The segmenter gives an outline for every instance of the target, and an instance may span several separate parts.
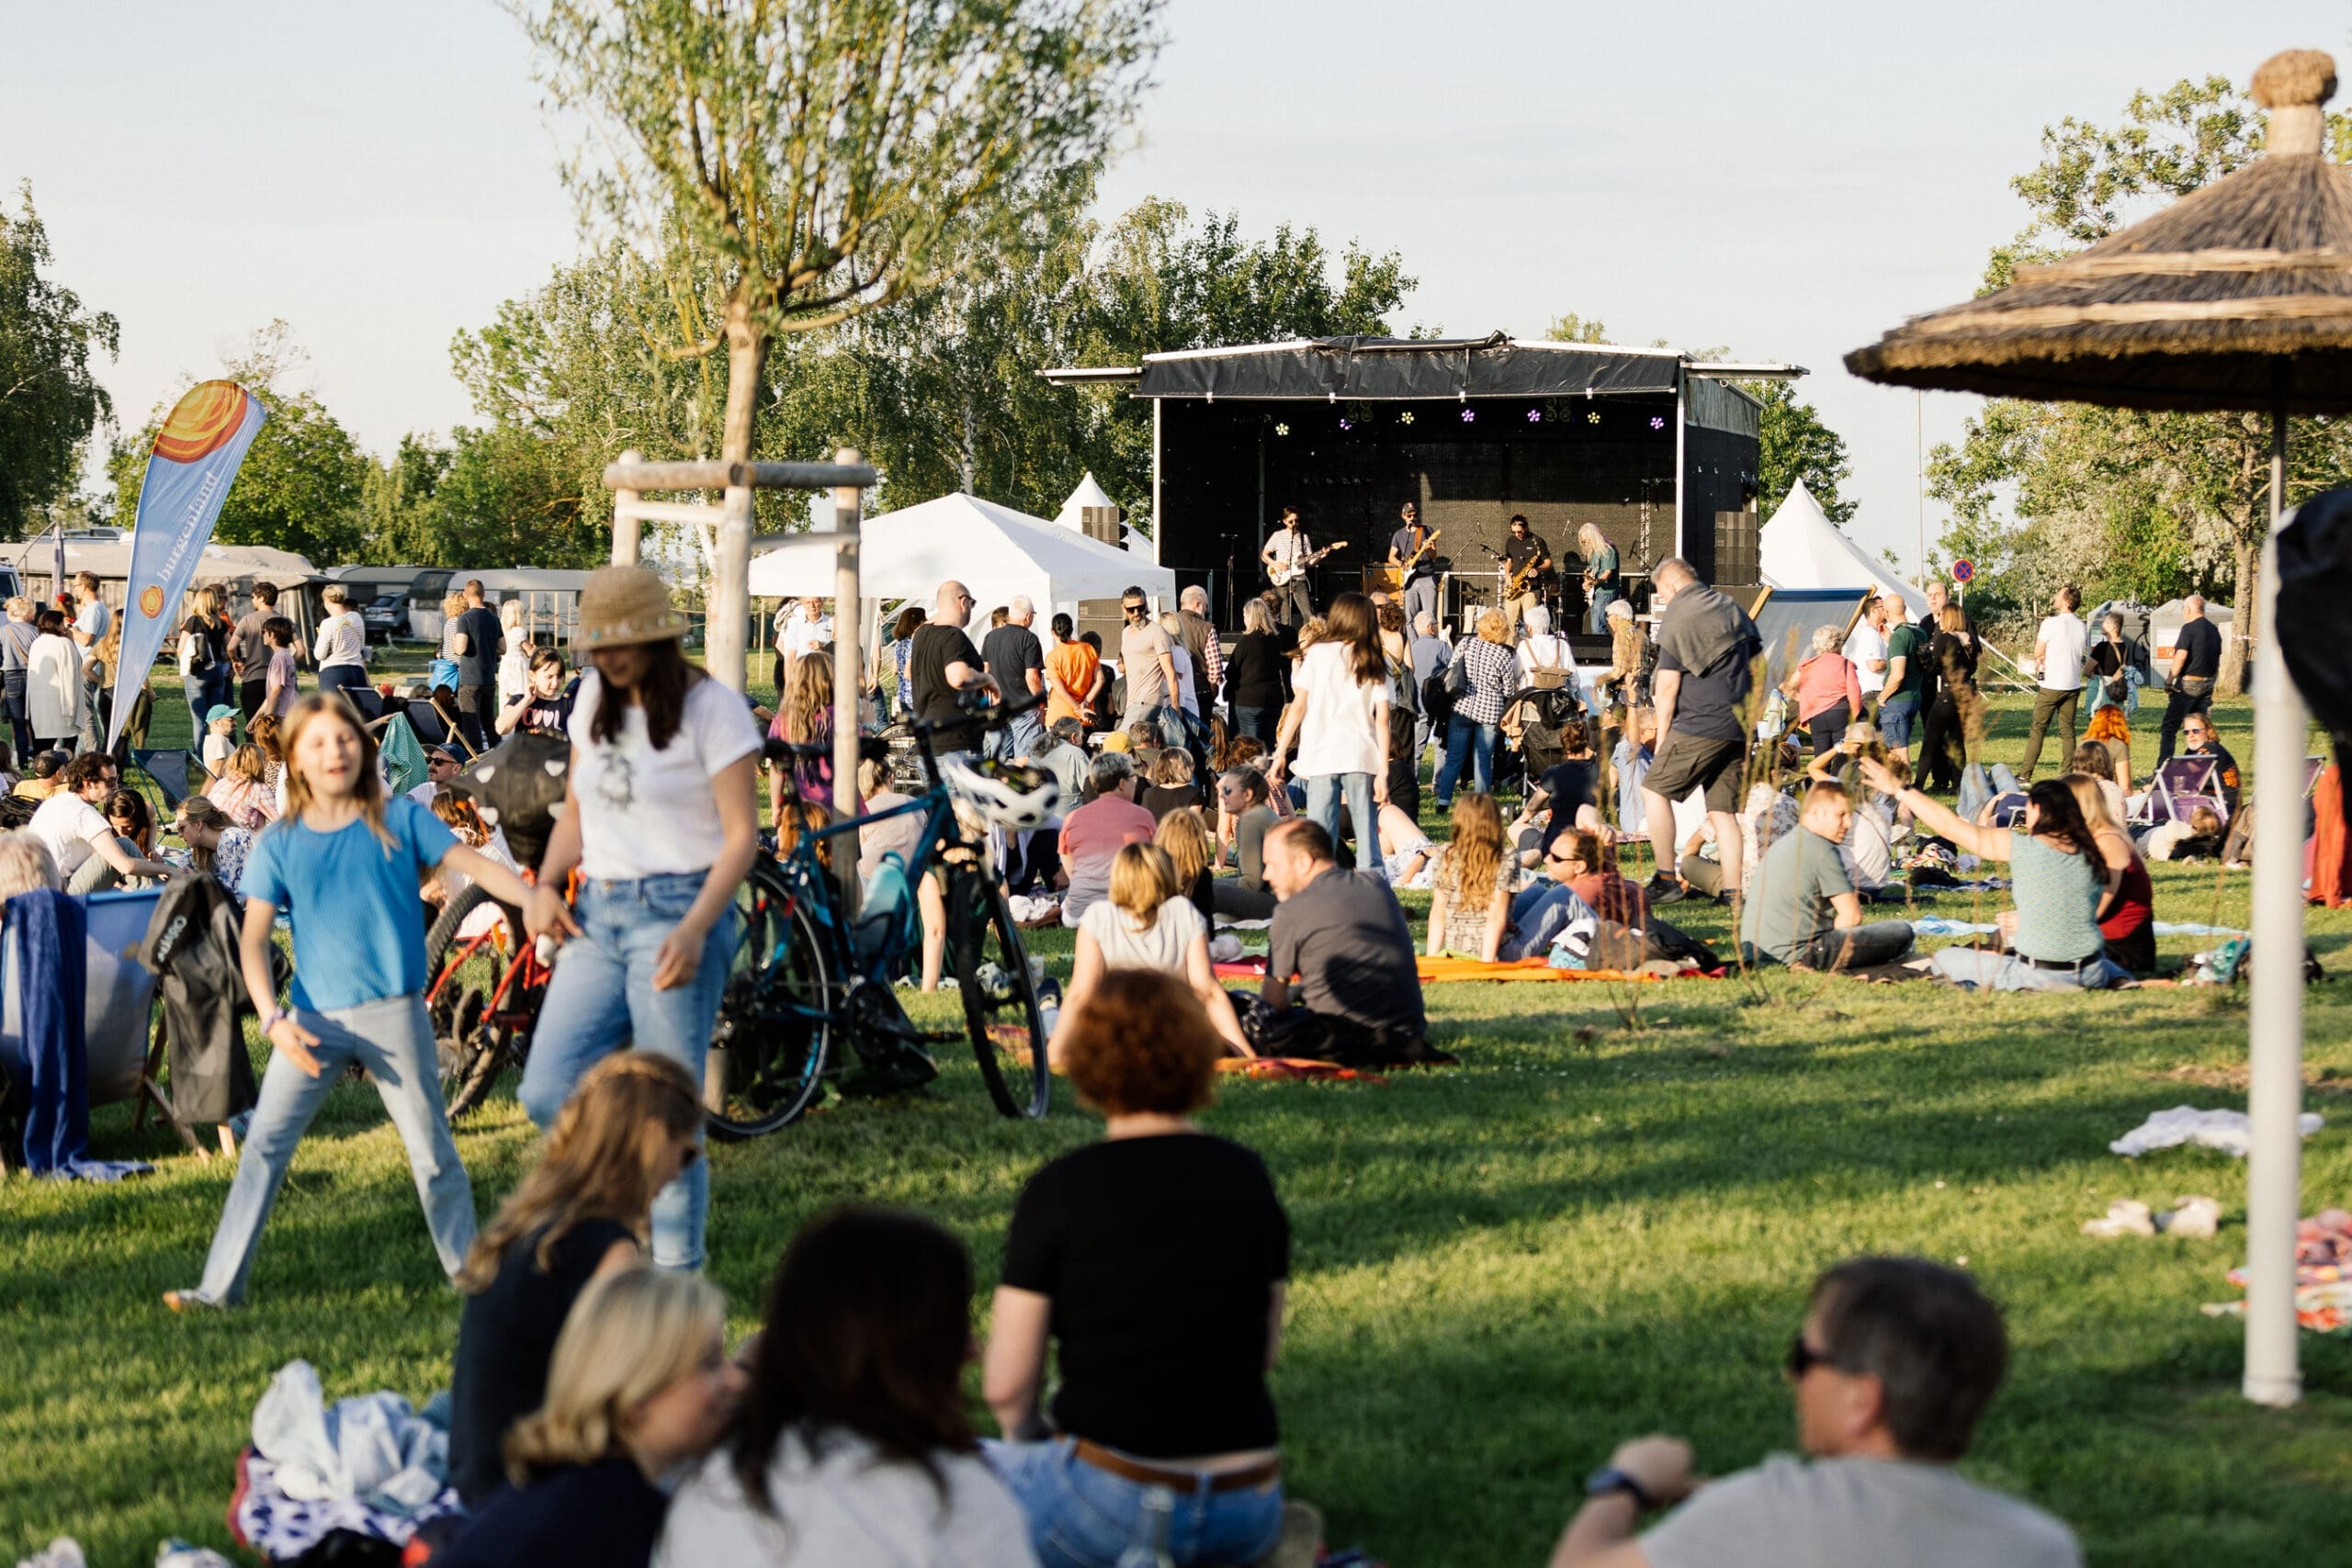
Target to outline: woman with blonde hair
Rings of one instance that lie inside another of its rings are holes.
[[[1438,852],[1432,873],[1432,895],[1428,924],[1428,953],[1433,957],[1450,953],[1487,963],[1496,963],[1508,927],[1511,899],[1517,882],[1517,856],[1507,849],[1502,818],[1492,795],[1476,791],[1459,797],[1452,810],[1452,838]]]
[[[279,814],[276,795],[271,787],[266,756],[259,746],[250,741],[235,748],[209,791],[213,803],[240,826],[257,830],[270,824]]]
[[[192,863],[198,871],[213,874],[232,896],[241,896],[243,873],[255,837],[253,830],[236,823],[206,795],[186,797],[178,806],[174,829],[189,848]]]
[[[496,670],[496,693],[498,708],[502,711],[519,696],[527,695],[532,658],[536,649],[524,625],[524,605],[520,599],[509,598],[500,604],[498,613],[504,647]]]
[[[1516,692],[1520,671],[1518,658],[1510,644],[1509,621],[1502,610],[1490,608],[1482,613],[1476,624],[1476,636],[1459,644],[1444,672],[1446,687],[1455,694],[1455,704],[1433,790],[1439,810],[1451,810],[1454,789],[1467,761],[1473,764],[1476,789],[1482,794],[1491,790],[1493,753],[1499,727]]]
[[[1209,931],[1214,933],[1214,896],[1216,847],[1199,812],[1180,809],[1160,819],[1152,841],[1169,855],[1178,886],[1201,915]]]
[[[1391,694],[1387,662],[1381,649],[1374,605],[1364,594],[1348,592],[1336,597],[1327,615],[1324,640],[1308,644],[1304,627],[1293,703],[1285,714],[1274,747],[1270,781],[1279,787],[1288,771],[1295,771],[1306,782],[1306,812],[1337,844],[1343,804],[1354,824],[1358,869],[1375,870],[1380,866],[1376,806],[1385,801]]]
[[[502,1568],[523,1563],[562,1563],[568,1568],[642,1568],[650,1561],[669,1510],[669,1486],[718,1446],[741,1401],[745,1374],[724,1350],[724,1296],[700,1276],[631,1265],[596,1278],[580,1293],[554,1342],[543,1404],[503,1438],[507,1489],[498,1490],[451,1547],[432,1560],[441,1568]]]
[[[2096,914],[2109,960],[2137,976],[2154,971],[2156,960],[2154,934],[2152,877],[2138,849],[2111,809],[2109,795],[2116,786],[2096,773],[2070,770],[2063,781],[2074,794],[2098,848],[2107,876]]]
[[[251,1129],[198,1288],[165,1294],[170,1308],[224,1307],[242,1302],[262,1230],[301,1137],[349,1066],[363,1066],[402,1138],[442,1268],[457,1276],[476,1229],[470,1186],[452,1139],[438,1081],[436,1045],[423,996],[428,979],[419,886],[424,874],[444,866],[473,876],[501,903],[522,905],[529,895],[517,874],[459,843],[426,808],[403,795],[386,799],[373,741],[346,700],[319,693],[298,703],[288,730],[288,812],[257,838],[246,867],[240,957],[246,987],[271,1050]],[[281,908],[289,916],[294,963],[290,1010],[279,1009],[271,961],[275,923]]]
[[[834,717],[834,689],[831,660],[803,657],[789,661],[784,698],[769,730],[771,737],[797,746],[813,748],[820,754],[794,755],[788,765],[778,765],[770,771],[771,819],[782,818],[786,795],[829,808],[834,805],[832,747]]]
[[[1138,793],[1137,804],[1151,812],[1156,821],[1164,821],[1172,814],[1198,811],[1202,802],[1192,755],[1181,748],[1166,748],[1152,759],[1148,772],[1149,784]]]
[[[366,684],[366,635],[364,619],[349,604],[348,592],[342,583],[330,582],[320,593],[326,614],[315,630],[312,651],[319,693],[339,692]]]
[[[590,1280],[640,1261],[653,1195],[701,1155],[697,1141],[704,1117],[696,1087],[678,1065],[663,1057],[632,1053],[607,1058],[588,1073],[557,1118],[538,1161],[476,1239],[456,1282],[464,1296],[451,1387],[449,1478],[468,1506],[478,1506],[503,1476],[502,1445],[513,1422],[540,1405],[546,1395],[549,1361],[568,1314]]]
[[[1171,976],[1189,987],[1230,1049],[1237,1055],[1251,1055],[1230,1000],[1217,984],[1208,948],[1209,921],[1184,895],[1170,854],[1156,844],[1128,844],[1114,858],[1108,897],[1090,907],[1080,919],[1075,955],[1063,1012],[1075,1013],[1108,971],[1147,969]]]
[[[1617,551],[1596,524],[1586,523],[1577,529],[1578,548],[1585,558],[1583,579],[1587,589],[1588,605],[1585,629],[1589,635],[1599,635],[1607,629],[1606,617],[1610,604],[1617,601],[1621,589],[1620,562]]]

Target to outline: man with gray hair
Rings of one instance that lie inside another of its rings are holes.
[[[1135,777],[1129,759],[1121,752],[1105,752],[1093,759],[1090,781],[1095,797],[1065,816],[1056,845],[1067,883],[1062,908],[1062,923],[1074,930],[1088,908],[1108,897],[1112,867],[1120,850],[1131,843],[1151,843],[1157,825],[1153,814],[1131,798]]]
[[[1408,654],[1416,696],[1425,692],[1430,677],[1445,670],[1451,662],[1452,648],[1440,637],[1434,615],[1425,609],[1413,615]],[[1415,707],[1414,754],[1417,769],[1430,742],[1432,727],[1426,703],[1417,702]]]
[[[1205,725],[1213,716],[1224,674],[1224,660],[1220,636],[1209,617],[1210,602],[1206,589],[1199,584],[1185,588],[1180,596],[1184,647],[1192,659],[1200,706],[1199,717]]]
[[[1015,595],[1009,603],[1005,622],[989,632],[981,646],[987,671],[1009,704],[1042,694],[1044,687],[1044,654],[1033,628],[1035,604],[1027,595]],[[1046,747],[1042,706],[1013,716],[997,731],[991,743],[992,754],[1006,760],[1036,758]]]

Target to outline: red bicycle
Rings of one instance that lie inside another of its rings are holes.
[[[426,935],[427,1009],[435,1037],[440,1083],[448,1114],[454,1119],[480,1106],[505,1067],[523,1066],[553,971],[525,931],[519,909],[497,904],[476,884],[448,900]],[[473,917],[486,908],[497,909],[500,919],[484,922],[470,937],[462,933]]]

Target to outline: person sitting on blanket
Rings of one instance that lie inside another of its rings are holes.
[[[1384,802],[1378,809],[1380,845],[1384,868],[1392,887],[1414,886],[1430,863],[1434,850],[1431,840],[1422,832],[1414,818],[1393,802]]]
[[[2241,795],[2241,772],[2236,759],[2220,740],[2209,715],[2192,712],[2182,723],[2179,735],[2185,744],[2184,756],[2209,757],[2215,761],[2214,784],[2229,814],[2233,815],[2239,810]]]
[[[1267,919],[1272,915],[1278,899],[1264,880],[1263,846],[1266,833],[1281,818],[1269,800],[1270,790],[1263,773],[1253,766],[1233,768],[1220,776],[1217,785],[1220,823],[1227,826],[1238,876],[1216,879],[1211,893],[1216,913],[1236,920]]]
[[[1426,1017],[1408,919],[1381,874],[1336,865],[1332,842],[1318,822],[1295,818],[1270,829],[1263,844],[1267,880],[1281,899],[1272,921],[1269,971],[1260,997],[1244,1020],[1244,1030],[1261,1055],[1325,1058],[1351,1066],[1452,1062],[1426,1044]]]
[[[1865,1257],[1843,1262],[1819,1277],[1784,1369],[1796,1405],[1798,1438],[1811,1463],[1784,1455],[1701,1485],[1689,1442],[1657,1435],[1624,1443],[1586,1483],[1587,1499],[1555,1548],[1550,1568],[1777,1568],[1785,1564],[2001,1564],[2005,1568],[2080,1568],[2080,1547],[2063,1522],[2028,1505],[1961,1477],[1951,1467],[1969,1451],[1977,1424],[2005,1376],[2007,1348],[2000,1312],[1965,1274],[1917,1258]],[[1643,1513],[1677,1505],[1675,1511],[1637,1537]]]
[[[1839,852],[1851,827],[1852,807],[1845,789],[1834,783],[1814,782],[1807,787],[1797,829],[1780,836],[1761,858],[1742,914],[1741,950],[1749,964],[1781,964],[1826,971],[1844,971],[1892,963],[1910,952],[1915,934],[1906,920],[1863,922],[1860,901]],[[1887,765],[1865,760],[1863,767],[1884,773]]]
[[[1505,840],[1502,818],[1491,795],[1466,791],[1453,802],[1451,840],[1438,851],[1431,879],[1432,896],[1428,923],[1428,952],[1431,958],[1448,954],[1495,963],[1507,928],[1520,865]]]
[[[1219,988],[1208,951],[1209,925],[1186,894],[1169,853],[1154,842],[1130,843],[1116,851],[1106,897],[1091,905],[1080,920],[1064,1013],[1074,1014],[1110,971],[1145,969],[1170,975],[1189,985],[1221,1037],[1236,1055],[1252,1055],[1243,1037],[1229,998]],[[1066,1068],[1058,1041],[1053,1043],[1052,1064]]]
[[[1854,807],[1848,836],[1839,850],[1849,878],[1859,892],[1866,893],[1898,883],[1893,847],[1905,818],[1896,802],[1869,788],[1858,773],[1859,760],[1866,755],[1887,764],[1906,783],[1910,776],[1908,762],[1888,751],[1874,728],[1865,722],[1849,726],[1838,747],[1815,756],[1807,770],[1810,779],[1837,783],[1847,789]]]
[[[1060,911],[1063,925],[1077,928],[1088,908],[1108,896],[1112,865],[1121,847],[1151,840],[1157,819],[1131,798],[1136,776],[1127,754],[1107,751],[1094,759],[1089,777],[1095,797],[1065,816],[1057,846],[1067,886]]]
[[[2129,975],[2107,958],[2096,914],[2106,886],[2106,863],[2071,789],[2055,779],[2038,782],[2028,792],[2027,814],[2020,829],[1977,827],[1918,790],[1905,789],[1902,795],[1924,829],[1948,839],[1958,851],[2008,863],[2016,908],[2003,913],[1998,923],[2009,952],[1953,945],[1933,954],[1937,974],[1965,985],[1998,990],[2107,988],[2125,983]],[[1883,789],[1896,782],[1879,764],[1863,764],[1873,785]]]
[[[1600,834],[1585,829],[1571,829],[1556,839],[1544,859],[1544,880],[1518,894],[1511,904],[1510,931],[1497,955],[1509,962],[1542,957],[1560,947],[1580,967],[1633,968],[1656,958],[1677,964],[1687,957],[1705,970],[1718,967],[1719,960],[1706,946],[1651,912],[1642,886],[1623,877],[1610,859]]]
[[[2098,789],[2107,816],[2119,825],[2126,823],[2129,818],[2127,796],[2129,784],[2128,766],[2120,777],[2110,750],[2100,742],[2087,739],[2078,747],[2067,762],[2064,777],[2084,776],[2090,778]]]

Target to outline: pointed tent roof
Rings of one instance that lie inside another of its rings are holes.
[[[1853,541],[1833,525],[1800,479],[1760,532],[1759,564],[1764,580],[1775,587],[1794,589],[1867,588],[1899,596],[1910,619],[1917,619],[1928,608],[1925,594],[1896,579],[1883,562],[1873,562]]]
[[[1116,597],[1130,584],[1172,604],[1177,589],[1173,572],[1149,560],[1003,505],[958,492],[867,519],[861,525],[862,589],[869,598],[930,601],[942,580],[962,581],[973,594],[980,615],[1026,593],[1040,609],[1086,599]],[[833,537],[828,531],[799,534],[752,560],[749,589],[761,596],[831,595],[834,586]]]
[[[1062,526],[1077,531],[1082,527],[1081,512],[1090,508],[1110,508],[1115,511],[1120,510],[1089,469],[1064,502],[1054,520]]]

